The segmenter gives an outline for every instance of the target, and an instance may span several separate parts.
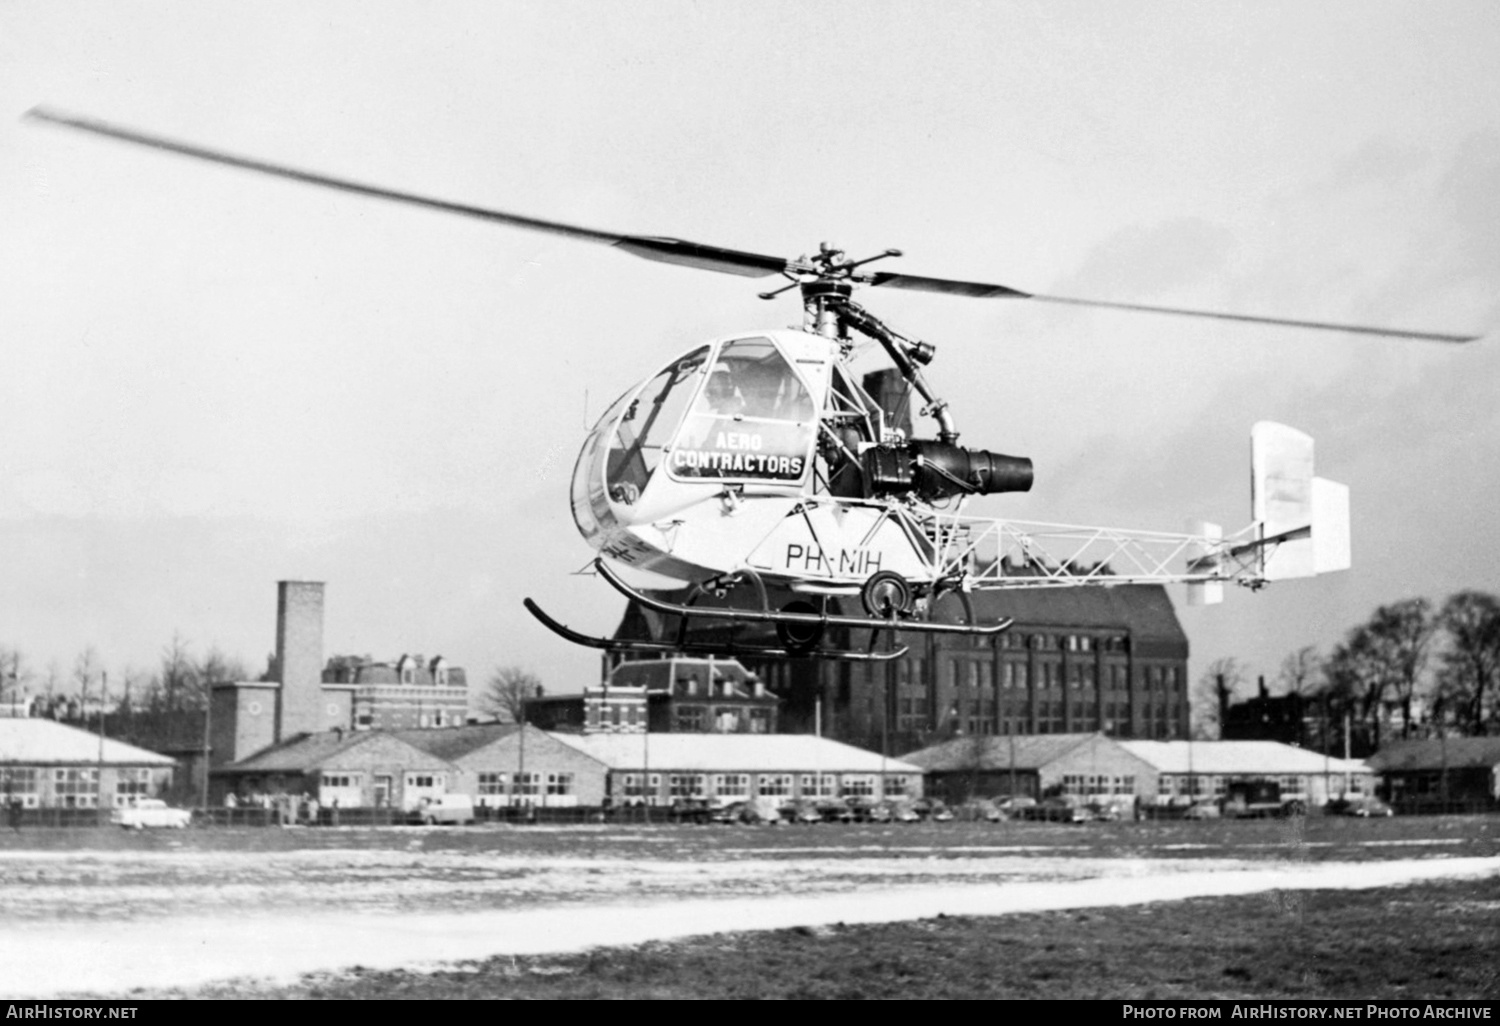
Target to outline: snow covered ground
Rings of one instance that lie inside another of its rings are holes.
[[[187,987],[234,978],[288,980],[307,972],[353,967],[406,968],[498,955],[548,953],[728,931],[917,919],[939,915],[989,915],[1276,891],[1379,887],[1424,880],[1500,873],[1500,857],[1425,858],[1359,862],[1214,858],[1111,858],[1009,854],[991,848],[958,857],[927,857],[920,850],[797,854],[775,858],[754,852],[720,861],[599,857],[540,859],[493,853],[329,849],[280,852],[0,852],[0,997],[37,998],[88,994],[122,996],[137,988]]]

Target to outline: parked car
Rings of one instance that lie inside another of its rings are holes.
[[[1394,814],[1393,808],[1385,802],[1372,796],[1350,796],[1332,800],[1324,807],[1327,814],[1366,818],[1373,817],[1388,817]]]
[[[712,809],[707,799],[697,798],[679,798],[674,800],[668,814],[672,821],[680,823],[705,824],[710,821]]]
[[[1182,818],[1192,820],[1219,819],[1222,815],[1219,803],[1215,800],[1201,800],[1189,806],[1184,810]]]
[[[713,809],[709,815],[709,822],[723,824],[737,824],[743,821],[747,804],[747,801],[733,801]]]
[[[817,809],[824,822],[830,822],[851,823],[855,821],[855,811],[845,802],[834,799],[827,799],[817,804]]]
[[[1075,796],[1058,795],[1045,798],[1040,802],[1020,810],[1018,818],[1079,824],[1088,822],[1093,818],[1085,804]]]
[[[1306,806],[1300,798],[1283,795],[1277,782],[1262,780],[1229,782],[1225,795],[1220,804],[1221,813],[1227,818],[1260,818],[1269,817],[1284,818],[1306,815]]]
[[[922,817],[910,802],[892,803],[890,810],[890,818],[892,822],[907,823],[921,822]]]
[[[782,818],[787,821],[799,824],[821,824],[824,820],[816,805],[810,802],[798,802],[790,805],[783,805],[781,809]]]
[[[1000,822],[1008,818],[995,802],[989,799],[971,799],[963,804],[959,810],[959,818],[971,822]]]
[[[1038,804],[1036,799],[1026,796],[1014,796],[997,801],[996,808],[1007,818],[1025,818],[1025,810],[1035,808]]]
[[[114,810],[111,814],[110,822],[123,828],[140,830],[150,827],[183,829],[188,826],[193,815],[190,810],[170,807],[163,800],[143,798],[137,800],[130,806]]]
[[[475,822],[475,815],[471,797],[464,794],[445,794],[423,800],[422,804],[415,808],[408,814],[410,821],[430,826],[440,824],[465,825]]]

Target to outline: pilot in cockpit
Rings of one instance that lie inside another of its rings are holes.
[[[713,368],[704,391],[704,402],[710,411],[721,416],[738,416],[744,413],[745,403],[737,388],[729,367],[722,362]]]

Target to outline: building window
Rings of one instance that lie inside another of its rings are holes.
[[[480,772],[478,776],[478,794],[482,796],[501,796],[505,794],[508,782],[508,777],[506,773],[492,772]]]
[[[885,795],[889,797],[896,797],[905,796],[911,793],[911,776],[902,774],[892,774],[885,777]]]
[[[669,776],[670,793],[673,798],[700,798],[705,796],[705,777],[701,774],[673,774]]]
[[[782,797],[791,795],[793,779],[791,774],[761,774],[758,779],[757,788],[758,795]]]
[[[692,705],[678,705],[674,712],[674,730],[678,732],[705,732],[707,728],[707,710],[704,706]]]
[[[553,796],[571,795],[573,793],[574,773],[547,773],[546,778],[546,795]]]
[[[847,797],[872,797],[875,793],[875,777],[870,775],[863,775],[845,774],[842,780],[841,795]]]
[[[98,803],[98,771],[94,769],[68,768],[54,769],[53,786],[54,795],[62,807],[95,808]]]
[[[25,797],[39,794],[39,785],[40,771],[34,767],[0,767],[0,794]]]
[[[803,774],[800,781],[801,796],[805,798],[824,797],[834,797],[837,793],[837,776],[830,774]]]
[[[150,770],[145,768],[120,768],[116,773],[115,805],[127,805],[135,799],[148,796],[150,791]]]
[[[732,798],[749,798],[750,779],[748,774],[719,774],[714,776],[714,789],[716,796]]]
[[[542,781],[542,773],[517,773],[514,778],[515,782],[514,794],[521,796],[536,796],[541,793]]]

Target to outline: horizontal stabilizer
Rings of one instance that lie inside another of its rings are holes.
[[[1187,528],[1189,535],[1203,539],[1203,543],[1195,545],[1188,564],[1189,571],[1201,570],[1209,572],[1219,569],[1218,544],[1223,538],[1222,527],[1217,524],[1195,520],[1189,522]],[[1224,600],[1223,580],[1189,581],[1187,588],[1187,598],[1190,606],[1199,606],[1219,604]]]

